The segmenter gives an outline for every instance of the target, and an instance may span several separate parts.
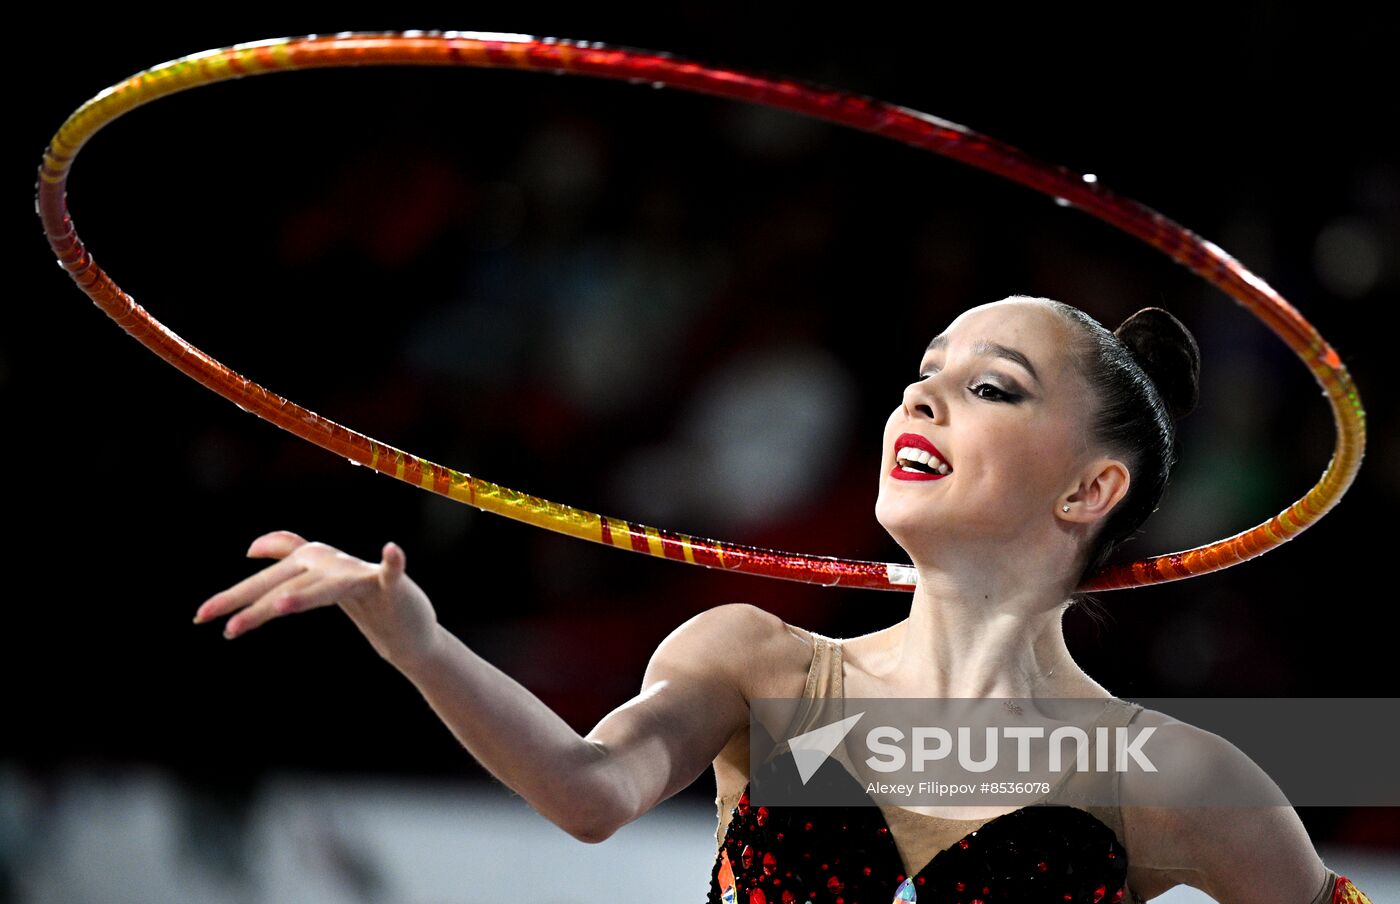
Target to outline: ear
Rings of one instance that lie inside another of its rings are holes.
[[[1065,521],[1090,524],[1106,518],[1120,501],[1126,496],[1130,483],[1129,471],[1125,463],[1109,456],[1092,460],[1081,473],[1079,482],[1059,497],[1054,514]],[[1064,511],[1064,505],[1069,505],[1069,512]]]

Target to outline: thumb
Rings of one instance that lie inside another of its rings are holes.
[[[382,552],[383,559],[381,564],[380,577],[380,583],[383,588],[387,589],[403,575],[406,565],[406,556],[402,548],[395,543],[391,541],[384,545]]]
[[[291,531],[279,530],[262,535],[255,539],[246,552],[246,556],[252,558],[284,558],[308,541]]]

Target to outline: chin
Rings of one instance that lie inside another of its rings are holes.
[[[877,521],[894,540],[908,553],[912,539],[932,532],[935,528],[935,524],[930,518],[926,506],[922,507],[911,505],[904,501],[892,501],[881,494],[875,505],[875,516]]]

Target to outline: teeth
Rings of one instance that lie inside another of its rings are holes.
[[[939,473],[945,475],[950,472],[949,466],[944,462],[925,450],[909,447],[904,447],[897,450],[897,461],[902,463],[906,461],[914,461],[928,466]]]

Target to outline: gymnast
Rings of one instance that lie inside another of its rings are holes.
[[[200,624],[226,615],[225,637],[236,638],[279,617],[333,605],[345,611],[379,655],[406,675],[471,755],[547,819],[582,842],[600,842],[714,769],[718,823],[709,894],[711,902],[983,901],[1136,904],[1185,883],[1226,904],[1331,904],[1368,901],[1349,881],[1321,861],[1293,808],[1137,807],[903,808],[750,807],[749,700],[768,698],[1008,698],[1102,700],[1101,726],[1153,726],[1178,751],[1164,768],[1201,797],[1215,787],[1275,789],[1250,758],[1221,737],[1116,697],[1075,664],[1062,631],[1063,614],[1085,600],[1077,591],[1157,509],[1177,455],[1176,425],[1197,403],[1200,359],[1195,340],[1179,320],[1160,308],[1144,308],[1111,332],[1075,306],[1019,294],[965,311],[927,346],[883,429],[875,517],[912,561],[917,577],[907,618],[874,633],[840,640],[785,622],[757,605],[732,602],[701,612],[676,628],[653,652],[638,693],[581,736],[535,696],[440,626],[428,596],[407,574],[405,550],[389,541],[376,564],[282,530],[255,538],[247,555],[279,561],[203,602],[194,618]]]

